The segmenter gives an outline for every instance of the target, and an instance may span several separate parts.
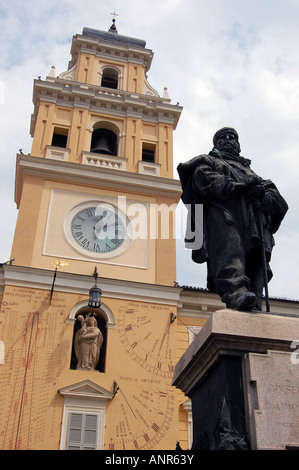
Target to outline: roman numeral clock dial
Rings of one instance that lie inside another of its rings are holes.
[[[91,257],[97,258],[113,256],[118,254],[126,248],[127,232],[127,224],[125,215],[121,215],[111,204],[101,203],[84,203],[72,209],[66,218],[65,227],[65,232],[67,240],[79,253]]]
[[[109,432],[112,436],[109,443],[109,449],[141,449],[146,450],[163,448],[163,441],[164,437],[168,439],[175,428],[176,411],[176,390],[171,385],[175,360],[175,327],[172,323],[172,315],[169,307],[150,304],[141,304],[130,302],[126,306],[122,306],[118,313],[118,327],[119,339],[124,349],[124,354],[121,359],[122,373],[116,380],[118,390],[111,404],[118,412],[113,414],[120,417],[111,426]],[[176,435],[172,439],[176,444]]]

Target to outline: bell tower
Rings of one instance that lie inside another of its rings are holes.
[[[173,132],[183,109],[171,104],[167,93],[161,98],[146,79],[154,55],[143,40],[119,35],[114,20],[108,33],[84,27],[82,34],[73,36],[70,60],[67,71],[56,77],[54,66],[46,80],[35,80],[33,94],[34,109],[31,119],[32,150],[30,155],[17,155],[16,196],[19,216],[11,255],[20,265],[48,269],[54,259],[68,260],[68,272],[89,273],[95,263],[101,263],[101,275],[162,284],[172,284],[175,278],[175,246],[173,238],[173,206],[178,200],[180,189],[178,182],[173,180]],[[94,229],[99,218],[105,214],[103,204],[115,214],[114,237],[109,242],[103,230]],[[158,236],[158,218],[162,218],[165,233],[172,232],[167,240]],[[80,221],[80,217],[89,215],[89,220]]]
[[[0,434],[1,449],[174,449],[180,434],[178,392],[171,384],[174,367],[178,359],[176,314],[179,303],[179,292],[173,287],[176,277],[175,254],[174,212],[181,193],[180,181],[173,179],[173,134],[183,108],[172,104],[165,89],[162,97],[149,83],[147,77],[154,55],[143,40],[119,35],[114,20],[108,32],[86,28],[72,38],[71,55],[67,70],[57,75],[54,65],[45,80],[34,80],[31,123],[32,149],[29,155],[17,154],[15,200],[19,211],[11,253],[14,264],[1,267],[3,287],[0,333],[5,349],[5,360],[1,367],[1,391],[6,398],[2,414],[5,427]],[[89,302],[88,294],[93,283],[93,273],[103,297],[97,306]]]

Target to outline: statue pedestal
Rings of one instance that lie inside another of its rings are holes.
[[[173,385],[182,390],[192,400],[193,432],[193,449],[255,449],[259,450],[299,448],[299,348],[299,317],[268,313],[250,313],[224,309],[215,312],[208,320],[175,367]]]

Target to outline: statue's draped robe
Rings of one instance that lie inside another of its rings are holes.
[[[273,234],[277,231],[284,216],[288,209],[287,203],[282,197],[274,184],[269,180],[261,180],[261,184],[272,203],[269,213],[259,214],[245,191],[236,192],[236,185],[246,184],[251,176],[256,174],[250,169],[250,160],[240,156],[236,157],[214,150],[208,155],[200,155],[185,163],[181,163],[177,168],[182,186],[182,200],[190,209],[192,214],[196,213],[194,209],[194,204],[203,204],[203,221],[192,220],[194,230],[203,230],[203,243],[201,247],[192,251],[192,259],[198,263],[208,262],[208,282],[207,287],[212,291],[218,292],[224,302],[229,306],[230,302],[229,298],[232,293],[243,286],[254,291],[261,297],[261,291],[263,286],[262,269],[261,237],[258,222],[260,216],[264,234],[264,242],[268,272],[268,280],[272,275],[269,264],[274,243]]]
[[[100,355],[100,349],[102,345],[103,341],[103,336],[100,330],[95,326],[91,326],[87,327],[83,327],[76,332],[75,339],[75,352],[78,360],[77,369],[81,369],[86,370],[95,369],[98,363]]]

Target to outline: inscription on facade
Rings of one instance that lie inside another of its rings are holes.
[[[64,323],[66,312],[66,303],[63,296],[54,295],[50,306],[49,301],[49,291],[14,287],[6,287],[0,314],[1,335],[5,340],[5,365],[1,366],[0,387],[6,397],[7,406],[3,409],[2,418],[5,423],[5,430],[0,435],[0,448],[13,450],[18,449],[31,449],[34,442],[45,448],[50,445],[51,439],[57,439],[57,427],[61,418],[59,407],[55,404],[60,398],[56,396],[57,386],[57,379],[61,373],[60,364],[64,364],[61,343],[61,330]],[[58,447],[59,443],[52,445]],[[45,419],[39,418],[46,415]]]

